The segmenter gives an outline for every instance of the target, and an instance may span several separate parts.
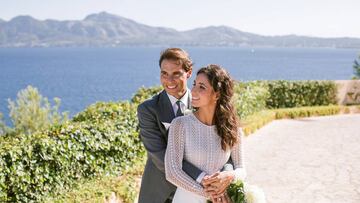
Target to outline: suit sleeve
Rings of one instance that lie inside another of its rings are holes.
[[[151,113],[145,105],[142,104],[138,106],[137,112],[139,123],[140,133],[140,137],[149,156],[152,160],[156,167],[161,171],[165,173],[164,158],[167,145],[165,138],[163,137],[157,124],[155,115]]]

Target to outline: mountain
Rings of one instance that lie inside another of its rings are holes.
[[[82,20],[59,21],[57,20],[37,20],[30,16],[18,16],[8,21],[0,20],[0,47],[48,47],[52,46],[63,47],[69,46],[73,47],[78,46],[99,46],[103,47],[116,46],[159,46],[243,46],[292,47],[321,47],[344,48],[360,48],[360,38],[321,38],[292,35],[280,36],[266,36],[245,32],[226,26],[212,26],[184,31],[178,31],[174,29],[163,27],[154,27],[139,23],[130,19],[104,12],[89,15]]]

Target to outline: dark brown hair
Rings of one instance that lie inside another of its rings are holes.
[[[238,133],[239,121],[236,115],[235,107],[232,102],[232,98],[234,93],[234,83],[230,76],[226,70],[217,65],[212,64],[202,68],[197,72],[197,75],[201,74],[205,74],[209,81],[215,92],[219,93],[219,97],[216,104],[214,119],[215,124],[217,133],[221,138],[221,145],[223,150],[225,150],[229,147],[233,147],[239,140],[238,137]]]
[[[182,49],[178,48],[169,48],[163,51],[162,52],[159,60],[159,64],[160,68],[161,66],[162,61],[166,59],[175,61],[181,64],[184,70],[187,72],[191,70],[193,65],[192,61],[190,58],[188,53]]]

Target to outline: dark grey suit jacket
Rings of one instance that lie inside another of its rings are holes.
[[[142,180],[139,197],[139,203],[163,203],[177,188],[165,179],[165,174],[164,158],[167,145],[168,135],[168,131],[164,123],[170,124],[175,117],[175,115],[170,100],[165,91],[163,91],[139,105],[137,110],[140,130],[140,137],[147,151],[148,158],[146,164]],[[183,170],[195,180],[200,175],[202,171],[188,162],[183,161]],[[191,100],[189,97],[189,103]]]

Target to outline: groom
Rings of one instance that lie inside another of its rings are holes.
[[[191,78],[193,64],[188,54],[183,50],[179,48],[170,48],[163,51],[159,59],[160,73],[160,80],[164,90],[150,99],[139,105],[137,110],[140,130],[140,137],[146,149],[148,157],[142,179],[139,197],[139,203],[158,203],[171,202],[172,196],[177,188],[165,179],[165,175],[164,158],[167,145],[168,135],[168,129],[171,122],[176,116],[182,116],[184,111],[191,108],[191,93],[187,86],[187,79]],[[196,181],[202,184],[209,193],[218,194],[224,191],[231,181],[228,177],[216,176],[216,178],[211,178],[205,173],[187,161],[183,161],[183,170]],[[214,182],[220,184],[212,184],[220,187],[207,186]]]

